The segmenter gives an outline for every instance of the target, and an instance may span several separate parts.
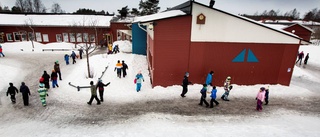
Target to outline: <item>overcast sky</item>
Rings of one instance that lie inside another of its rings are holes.
[[[304,15],[307,12],[314,8],[320,8],[320,0],[216,0],[214,7],[234,14],[253,14],[257,12],[261,13],[265,10],[270,10],[272,9],[277,10],[281,10],[282,14],[295,8],[300,12],[300,16]],[[53,3],[59,3],[63,10],[70,13],[74,12],[80,8],[87,8],[99,11],[103,10],[112,13],[114,12],[118,14],[117,10],[123,7],[128,5],[129,8],[138,8],[140,0],[41,0],[48,10],[49,13]],[[189,0],[160,0],[159,6],[161,7],[160,11],[164,10],[168,7],[173,7]],[[0,0],[2,6],[7,6],[10,8],[15,5],[15,0]],[[209,0],[194,0],[200,3],[207,5],[209,2]]]

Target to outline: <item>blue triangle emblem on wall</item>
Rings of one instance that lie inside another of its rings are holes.
[[[258,60],[252,51],[249,49],[248,52],[247,62],[260,62]]]
[[[236,56],[232,61],[233,62],[244,62],[246,50],[245,48],[242,52],[241,50],[241,53]]]

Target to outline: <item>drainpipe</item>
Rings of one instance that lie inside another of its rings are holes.
[[[139,25],[141,25],[139,21],[138,23],[138,27],[146,32],[148,31]]]

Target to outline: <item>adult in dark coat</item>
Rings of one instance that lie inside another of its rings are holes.
[[[74,51],[72,51],[72,54],[70,56],[72,57],[73,63],[73,64],[76,63],[76,55]]]
[[[188,77],[189,77],[189,73],[187,72],[185,75],[183,80],[182,83],[183,90],[182,91],[181,97],[187,97],[185,95],[188,91],[188,85],[193,83],[189,82]]]
[[[309,58],[309,54],[308,52],[304,60],[304,63],[306,66]]]
[[[24,105],[24,106],[28,106],[29,104],[29,95],[31,95],[30,92],[29,87],[28,89],[28,85],[27,87],[24,82],[22,82],[20,87],[20,91],[22,94]]]
[[[80,48],[79,50],[79,54],[81,60],[82,59],[83,49],[84,48]]]
[[[56,61],[54,65],[54,69],[57,74],[59,75],[59,79],[62,80],[60,69],[60,66],[58,61]]]
[[[127,74],[126,69],[127,71],[128,67],[126,63],[125,64],[124,60],[122,60],[122,66],[123,76],[124,78]]]
[[[6,94],[7,97],[10,93],[12,103],[16,103],[16,99],[15,96],[17,92],[18,94],[18,90],[14,85],[13,87],[13,83],[9,83],[10,86],[9,87]]]
[[[103,96],[104,90],[104,86],[108,86],[110,83],[110,82],[106,84],[103,83],[101,79],[100,78],[97,84],[97,87],[99,91],[100,99],[101,103],[102,102],[104,101]]]
[[[301,65],[301,62],[304,57],[304,54],[302,50],[299,54],[298,59],[296,62],[296,64],[300,61],[299,65]]]
[[[45,88],[49,89],[50,87],[49,83],[50,79],[50,77],[45,70],[42,76],[44,79]]]

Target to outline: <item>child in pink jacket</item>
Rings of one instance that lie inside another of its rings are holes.
[[[256,97],[257,103],[257,108],[256,106],[257,111],[262,111],[262,104],[265,98],[265,88],[263,87],[261,87]]]

